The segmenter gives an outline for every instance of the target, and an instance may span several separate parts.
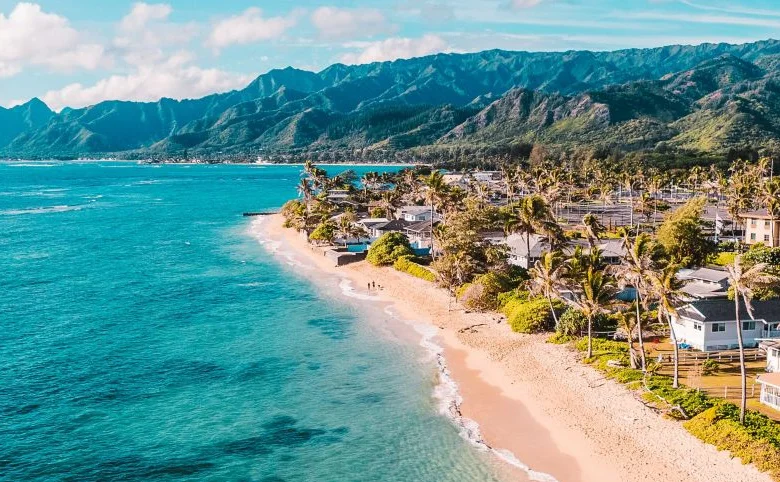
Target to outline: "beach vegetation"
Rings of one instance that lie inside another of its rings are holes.
[[[409,256],[401,256],[395,261],[393,265],[396,270],[406,273],[429,282],[436,282],[436,274],[425,267],[415,262],[413,257]]]
[[[700,197],[689,201],[684,205],[668,214],[658,231],[657,237],[658,241],[664,248],[673,263],[683,266],[702,266],[707,264],[715,255],[717,251],[717,245],[709,239],[705,233],[705,225],[701,217],[706,203],[706,198]]]
[[[313,231],[309,236],[309,240],[317,242],[323,242],[328,244],[332,244],[336,234],[336,225],[331,222],[328,221],[319,223]]]
[[[458,292],[458,299],[468,310],[481,311],[497,310],[500,304],[499,297],[500,294],[508,291],[511,287],[511,279],[504,273],[489,272],[475,278],[472,283],[464,284],[462,288]]]
[[[548,305],[548,300],[542,297],[533,297],[527,300],[515,299],[509,301],[503,306],[502,311],[507,317],[507,321],[513,331],[528,334],[550,331],[554,328],[555,323]],[[556,300],[552,303],[555,309],[562,312],[565,306],[562,302]]]
[[[406,256],[413,256],[414,254],[408,239],[403,233],[395,232],[391,232],[383,235],[371,244],[366,258],[368,262],[376,266],[388,266],[392,265],[400,258]]]

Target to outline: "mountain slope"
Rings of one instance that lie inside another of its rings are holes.
[[[738,142],[764,141],[777,133],[773,110],[776,105],[774,75],[780,73],[780,42],[770,40],[742,45],[710,44],[622,50],[613,52],[511,52],[494,50],[470,54],[448,54],[355,66],[335,65],[317,73],[288,68],[262,74],[242,90],[183,101],[165,99],[151,103],[111,101],[47,116],[41,111],[26,123],[0,110],[0,152],[9,155],[81,155],[128,152],[178,155],[185,150],[205,153],[259,150],[279,151],[340,148],[375,148],[402,149],[429,144],[543,142],[568,145],[591,141],[633,149],[649,149],[663,141],[682,148],[720,149]]]

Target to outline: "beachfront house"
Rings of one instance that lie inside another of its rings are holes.
[[[747,213],[740,215],[745,227],[745,238],[744,240],[746,244],[754,244],[761,243],[769,247],[776,247],[780,246],[780,218],[771,215],[765,210],[760,210]]]
[[[765,340],[760,343],[760,349],[765,353],[767,358],[766,371],[769,372],[780,372],[780,340]]]
[[[760,400],[761,403],[777,410],[780,410],[780,373],[774,373],[760,374],[755,381],[761,385]]]
[[[729,284],[728,279],[728,272],[721,270],[706,268],[699,268],[697,269],[684,269],[680,270],[677,276],[684,284],[681,290],[685,295],[688,300],[719,299],[727,297]]]
[[[530,254],[528,250],[528,243],[525,234],[513,234],[506,237],[504,243],[509,247],[509,263],[529,270],[542,256],[546,252],[550,252],[550,246],[545,236],[532,234],[530,238]],[[605,239],[596,241],[596,247],[601,250],[603,261],[607,264],[619,264],[625,253],[621,239]],[[561,251],[570,256],[578,246],[586,253],[590,253],[590,247],[586,239],[576,239],[568,242]]]
[[[432,210],[430,206],[405,206],[398,209],[396,213],[396,218],[409,222],[414,222],[429,221],[433,218],[434,220],[438,219],[438,215]]]
[[[429,249],[431,248],[431,221],[421,221],[407,226],[404,231],[413,249],[417,251]],[[435,220],[434,225],[439,224]]]
[[[711,299],[709,300],[695,300],[678,309],[672,320],[672,327],[679,343],[683,343],[702,351],[713,351],[734,349],[738,347],[734,302],[727,299]],[[744,345],[748,347],[756,347],[762,339],[780,339],[780,300],[753,301],[753,319],[747,312],[744,305],[740,305],[740,316]]]

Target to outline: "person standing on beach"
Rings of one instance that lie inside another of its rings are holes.
[[[367,283],[367,287],[368,291],[371,291],[371,283],[369,283],[371,282]]]
[[[374,281],[372,281],[372,288],[376,289],[374,288],[376,288],[376,285]]]

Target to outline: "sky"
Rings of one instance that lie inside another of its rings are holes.
[[[780,0],[275,0],[172,0],[160,4],[115,0],[41,0],[37,3],[0,0],[0,106],[13,106],[38,96],[54,110],[92,105],[104,100],[155,101],[162,97],[193,98],[243,87],[259,74],[287,66],[316,71],[335,63],[356,64],[420,56],[440,52],[471,52],[496,48],[528,51],[601,50],[710,42],[740,43],[780,37]]]

